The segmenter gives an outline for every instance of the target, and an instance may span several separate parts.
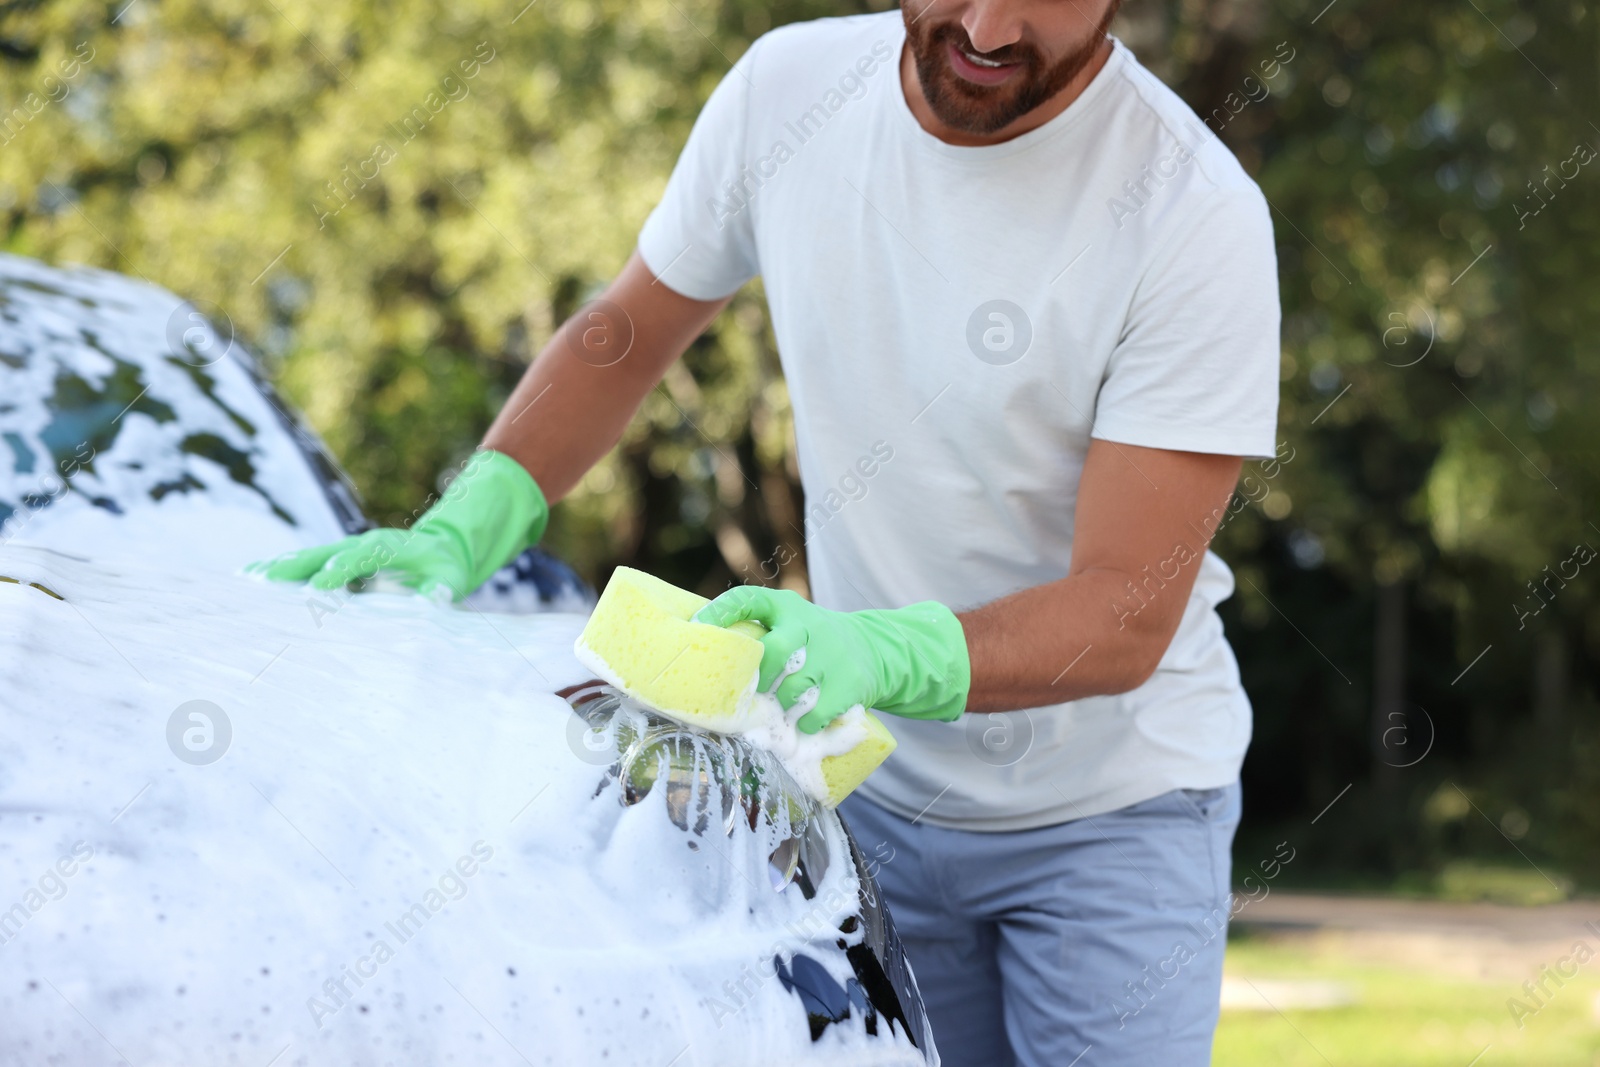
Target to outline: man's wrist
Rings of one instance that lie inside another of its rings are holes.
[[[530,514],[524,548],[537,544],[547,528],[550,512],[548,501],[537,481],[521,463],[508,455],[494,450],[485,450],[497,458],[494,462],[507,468],[507,481],[519,486],[528,504]]]
[[[538,543],[548,525],[549,507],[543,491],[526,467],[508,454],[492,449],[484,448],[475,452],[457,482],[470,477],[475,481],[466,487],[466,492],[483,491],[501,496],[497,503],[507,511],[520,528],[520,541],[517,552]]]

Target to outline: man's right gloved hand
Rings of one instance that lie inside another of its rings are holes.
[[[458,601],[477,589],[491,574],[541,538],[548,520],[548,505],[540,488],[525,468],[504,453],[485,450],[476,453],[439,500],[408,529],[378,529],[250,565],[246,571],[277,581],[309,581],[314,588],[334,589],[381,572],[395,574],[402,583],[427,596],[446,589]]]

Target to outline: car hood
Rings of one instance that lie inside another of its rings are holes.
[[[582,615],[492,616],[411,596],[329,593],[111,556],[84,559],[15,544],[1,549],[0,625],[0,1012],[0,1061],[244,1062],[294,1064],[574,1063],[924,1063],[899,1031],[868,1037],[860,1017],[830,1026],[815,1041],[781,964],[805,944],[847,942],[860,884],[853,863],[832,862],[813,895],[773,890],[765,877],[768,841],[741,823],[730,836],[695,835],[671,825],[662,788],[630,807],[618,803],[583,742],[583,722],[555,691],[589,679],[570,652]],[[830,813],[821,825],[834,855],[850,855],[840,824]],[[842,984],[851,971],[837,950],[812,956]]]

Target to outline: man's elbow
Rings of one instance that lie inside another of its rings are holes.
[[[1126,670],[1117,678],[1111,681],[1106,690],[1107,695],[1119,695],[1130,692],[1140,687],[1153,676],[1155,668],[1152,666],[1147,669],[1142,667],[1136,670],[1132,669]]]
[[[1139,642],[1137,647],[1128,649],[1107,690],[1109,695],[1119,695],[1139,688],[1154,676],[1172,640],[1172,632],[1151,636]]]

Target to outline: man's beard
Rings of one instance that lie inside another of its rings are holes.
[[[999,131],[1055,96],[1092,61],[1120,4],[1111,4],[1099,28],[1081,48],[1048,66],[1042,53],[1033,45],[1024,41],[984,54],[974,48],[965,30],[955,22],[928,24],[907,17],[907,36],[925,101],[937,117],[948,126],[969,134],[986,135]],[[949,45],[1000,63],[1020,63],[1022,68],[1001,86],[979,86],[960,77],[952,68],[947,52]]]

